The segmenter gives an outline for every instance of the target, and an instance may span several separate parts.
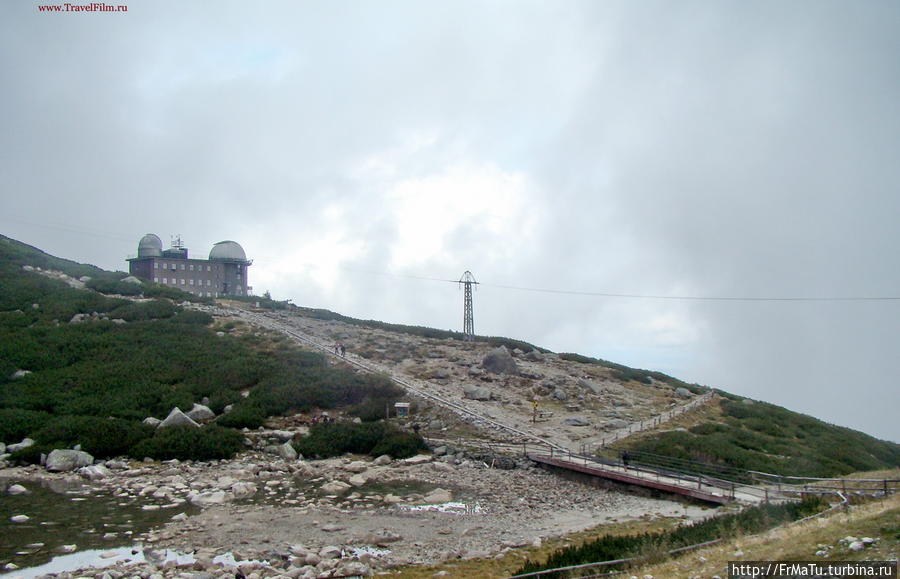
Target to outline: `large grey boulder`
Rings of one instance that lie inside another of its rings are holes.
[[[518,367],[514,359],[505,346],[500,346],[489,353],[482,361],[482,367],[489,372],[496,374],[518,374]]]
[[[32,373],[31,371],[27,370],[23,370],[19,369],[21,370],[17,370],[9,377],[12,379],[19,379],[24,377]]]
[[[492,398],[491,392],[486,388],[474,386],[469,386],[464,389],[464,397],[472,400],[487,401]]]
[[[293,447],[290,442],[286,442],[281,445],[277,447],[277,455],[284,459],[292,461],[298,459],[298,453]]]
[[[153,427],[158,427],[159,425],[162,421],[157,418],[153,417],[146,417],[142,422]]]
[[[211,420],[215,417],[215,413],[207,406],[195,403],[192,409],[186,413],[186,416],[197,422],[203,422]]]
[[[566,425],[575,426],[587,426],[591,423],[583,419],[575,417],[569,418],[564,421]]]
[[[439,488],[433,490],[423,497],[422,502],[425,504],[440,504],[452,501],[452,495],[451,491]]]
[[[603,392],[603,388],[599,385],[585,379],[578,379],[578,385],[582,388],[591,392],[595,394],[600,394]]]
[[[232,485],[230,489],[236,500],[239,499],[251,497],[256,494],[258,488],[254,483],[248,482],[237,482]]]
[[[53,472],[67,472],[75,469],[92,465],[94,460],[93,456],[85,452],[76,450],[55,449],[47,456],[46,463],[46,470]]]
[[[6,452],[11,454],[29,447],[34,445],[34,440],[29,438],[24,438],[21,442],[14,444],[7,445]]]
[[[107,478],[113,473],[104,465],[88,465],[77,470],[78,474],[92,481]]]
[[[144,284],[141,280],[134,276],[127,276],[121,280],[122,282],[135,284],[140,285]]]
[[[683,387],[678,387],[675,391],[676,395],[682,398],[690,398],[692,397],[692,393],[687,389]]]
[[[196,428],[200,428],[200,425],[181,411],[178,407],[175,407],[163,421],[157,425],[157,428],[161,428],[175,426],[187,426]]]
[[[328,494],[338,494],[342,493],[352,487],[348,484],[341,481],[332,481],[325,484],[320,487],[322,491]]]

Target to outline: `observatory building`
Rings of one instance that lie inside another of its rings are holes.
[[[234,241],[222,241],[215,244],[210,252],[207,260],[189,258],[187,248],[183,246],[180,237],[173,238],[171,249],[164,249],[161,239],[156,234],[147,234],[141,238],[138,247],[138,256],[128,259],[130,274],[164,285],[174,287],[199,296],[212,297],[222,297],[232,295],[247,296],[252,292],[252,287],[248,285],[248,269],[252,262],[248,260],[242,247]]]

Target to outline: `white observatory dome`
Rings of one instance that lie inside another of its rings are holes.
[[[246,261],[247,261],[246,255],[242,247],[234,241],[227,240],[216,243],[213,247],[209,255],[209,260]]]
[[[138,253],[138,258],[153,257],[158,257],[162,255],[162,241],[157,235],[148,233],[139,240]]]

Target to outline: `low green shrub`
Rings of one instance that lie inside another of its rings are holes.
[[[0,441],[9,444],[17,443],[28,436],[32,435],[44,425],[50,417],[50,414],[40,411],[34,411],[15,408],[0,408]]]
[[[134,296],[141,295],[142,291],[142,285],[123,281],[115,275],[104,275],[106,276],[92,277],[85,285],[89,288],[104,294],[116,294],[126,296]]]
[[[68,448],[81,444],[81,449],[97,458],[103,459],[127,454],[133,445],[153,435],[154,428],[140,422],[111,418],[102,418],[94,416],[61,416],[50,419],[35,435],[35,440],[39,443],[56,448]]]
[[[175,323],[199,325],[202,326],[209,326],[213,321],[213,316],[205,312],[194,310],[183,310],[176,315],[173,319]]]
[[[216,419],[216,423],[222,426],[239,429],[244,428],[255,429],[263,425],[266,415],[263,409],[258,405],[251,402],[235,404],[229,413],[223,414]]]
[[[383,422],[375,423],[331,423],[319,424],[312,427],[308,436],[295,443],[295,449],[305,456],[332,457],[347,453],[374,455],[388,454],[396,458],[405,458],[428,447],[419,435],[402,431],[390,424]]]
[[[212,424],[202,428],[186,427],[171,427],[158,429],[153,437],[142,440],[129,451],[129,455],[135,458],[149,457],[158,460],[176,459],[181,460],[214,460],[231,458],[243,448],[243,435],[237,431]]]
[[[36,464],[41,464],[41,455],[48,455],[53,449],[51,445],[35,444],[24,449],[12,453],[9,459],[11,463],[19,465]]]

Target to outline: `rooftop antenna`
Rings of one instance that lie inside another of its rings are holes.
[[[464,341],[474,341],[475,336],[474,329],[472,286],[478,284],[471,272],[466,270],[459,281],[464,288]]]

